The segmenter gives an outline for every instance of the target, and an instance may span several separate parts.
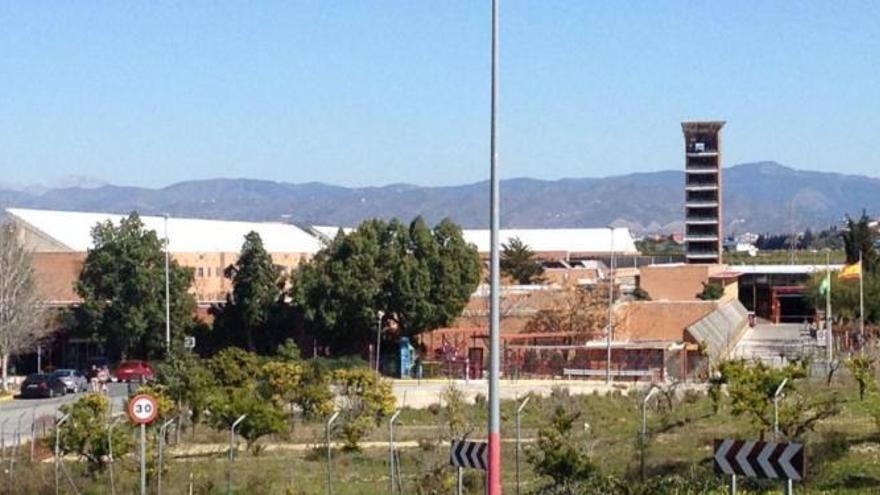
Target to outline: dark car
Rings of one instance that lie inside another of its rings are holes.
[[[152,367],[147,361],[133,360],[120,362],[117,367],[115,374],[116,379],[120,382],[131,382],[152,381],[155,375]]]
[[[32,398],[36,397],[49,398],[66,395],[67,386],[59,378],[50,374],[33,374],[27,376],[21,385],[21,398]]]
[[[65,384],[67,392],[73,393],[84,392],[88,389],[88,381],[84,375],[80,371],[73,369],[57,369],[51,374],[60,379]]]

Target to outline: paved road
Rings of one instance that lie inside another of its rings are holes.
[[[58,415],[58,408],[62,405],[74,401],[83,396],[83,394],[70,394],[50,399],[24,399],[18,398],[0,403],[0,445],[10,446],[17,440],[17,432],[21,432],[22,442],[30,438],[32,424],[36,421],[38,434],[44,429],[48,432],[51,428],[52,418]],[[128,393],[127,386],[123,384],[110,384],[109,391],[111,400],[112,413],[122,412],[124,400]]]

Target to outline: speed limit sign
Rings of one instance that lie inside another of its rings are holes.
[[[130,419],[137,424],[149,424],[158,416],[158,405],[156,399],[149,395],[141,394],[133,397],[128,404],[128,414]]]

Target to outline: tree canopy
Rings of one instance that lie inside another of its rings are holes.
[[[398,221],[368,220],[349,234],[341,232],[310,261],[301,265],[293,275],[292,298],[295,306],[303,312],[305,323],[319,342],[332,348],[334,352],[358,351],[364,348],[376,333],[378,311],[384,312],[384,324],[394,328],[398,336],[411,336],[449,324],[460,314],[480,280],[480,262],[476,248],[463,240],[460,228],[449,220],[443,220],[432,229],[419,216],[407,226]]]
[[[537,259],[534,252],[519,237],[513,237],[508,242],[501,245],[502,249],[500,261],[500,268],[502,273],[513,280],[516,284],[526,285],[537,284],[543,282],[543,277],[544,269]]]
[[[856,220],[847,215],[847,227],[842,234],[845,246],[846,260],[847,264],[857,263],[861,254],[865,270],[872,273],[876,271],[878,260],[878,255],[875,246],[876,235],[870,224],[870,219],[864,210],[861,216]]]
[[[258,233],[250,232],[246,236],[237,261],[225,269],[224,276],[232,281],[233,289],[227,296],[226,302],[211,309],[214,319],[212,340],[219,341],[224,345],[236,345],[254,351],[265,353],[275,350],[284,336],[272,330],[283,325],[285,309],[282,298],[284,284],[281,271],[274,263],[270,255],[266,250]]]
[[[164,356],[165,350],[165,256],[162,243],[155,231],[146,230],[137,213],[133,213],[117,225],[108,220],[95,226],[92,231],[93,247],[89,250],[75,289],[84,302],[75,314],[78,331],[102,343],[109,358],[136,357],[148,359]],[[188,291],[193,279],[192,269],[181,267],[173,259],[169,266],[170,303],[172,340],[178,343],[194,324],[195,299]]]

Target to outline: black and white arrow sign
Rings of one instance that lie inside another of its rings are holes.
[[[714,457],[715,472],[719,474],[736,475],[759,478],[803,480],[805,465],[803,444],[779,442],[743,441],[727,439],[723,440],[715,440]]]
[[[451,445],[450,458],[450,462],[453,466],[486,470],[487,468],[487,443],[462,440],[453,440]]]

